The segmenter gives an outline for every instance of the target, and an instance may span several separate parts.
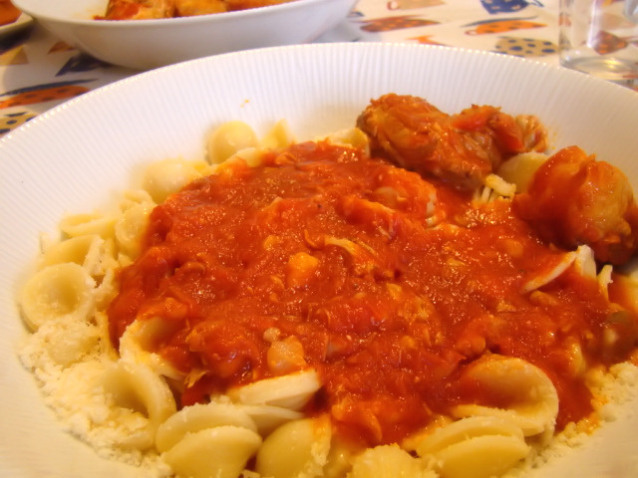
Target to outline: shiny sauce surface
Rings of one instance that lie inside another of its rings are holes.
[[[575,365],[575,344],[589,367],[625,359],[627,350],[609,350],[602,338],[616,309],[601,293],[596,282],[569,271],[537,291],[524,292],[524,284],[556,267],[566,253],[541,242],[527,224],[513,214],[510,200],[480,202],[443,184],[427,181],[418,175],[366,156],[358,150],[322,142],[295,144],[282,153],[266,153],[259,167],[250,167],[239,161],[223,165],[212,175],[194,182],[153,210],[140,257],[120,273],[121,291],[108,309],[112,338],[116,344],[129,323],[160,317],[167,325],[167,332],[152,347],[187,377],[178,388],[182,406],[201,401],[234,386],[311,367],[317,370],[324,386],[308,406],[308,413],[330,412],[337,431],[369,445],[396,442],[462,402],[505,406],[495,394],[461,378],[465,367],[483,355],[495,353],[522,358],[542,368],[556,385],[560,400],[558,428],[591,413],[591,395]]]

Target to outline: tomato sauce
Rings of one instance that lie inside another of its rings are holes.
[[[103,20],[107,19],[110,20],[126,20],[135,18],[138,14],[142,6],[141,4],[132,2],[110,2],[107,11],[106,16],[96,15],[94,19]]]
[[[21,14],[20,10],[15,7],[9,0],[0,0],[0,26],[7,25],[14,22],[19,18]]]
[[[109,309],[111,335],[115,344],[132,321],[161,317],[170,331],[157,340],[153,348],[187,376],[178,391],[183,407],[238,385],[308,367],[316,368],[324,385],[308,408],[308,413],[328,411],[340,433],[370,445],[397,441],[463,402],[508,406],[461,379],[465,366],[483,355],[495,353],[522,358],[542,368],[554,382],[560,397],[559,427],[590,414],[591,396],[578,365],[581,356],[588,367],[624,359],[629,350],[611,352],[602,338],[617,307],[609,303],[594,280],[586,279],[570,270],[537,291],[523,292],[528,281],[549,271],[564,258],[565,252],[542,242],[525,222],[515,216],[507,199],[479,203],[470,196],[349,148],[321,142],[296,144],[281,153],[266,153],[259,167],[250,167],[240,161],[224,164],[212,175],[194,182],[153,210],[140,257],[120,273],[121,290]],[[291,345],[298,355],[280,370],[268,359],[275,342]]]

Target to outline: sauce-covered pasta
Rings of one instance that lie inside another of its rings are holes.
[[[573,423],[595,423],[600,390],[592,386],[592,377],[635,358],[638,322],[632,303],[633,281],[615,274],[609,263],[625,262],[635,251],[635,203],[630,189],[603,204],[616,215],[615,228],[596,235],[596,224],[568,244],[548,236],[544,213],[558,162],[582,154],[572,148],[547,158],[545,131],[535,117],[512,117],[493,107],[473,107],[450,117],[419,98],[388,95],[372,102],[358,119],[358,128],[313,141],[294,142],[282,122],[261,140],[245,123],[231,122],[219,128],[208,143],[213,164],[168,159],[149,168],[143,190],[129,193],[113,216],[76,216],[63,221],[69,238],[45,250],[41,270],[26,284],[21,301],[25,320],[37,336],[61,327],[79,338],[72,345],[45,352],[66,369],[92,370],[112,419],[93,425],[127,432],[110,445],[158,457],[178,476],[212,477],[267,476],[274,478],[400,476],[457,478],[498,476],[530,459]],[[579,190],[627,181],[618,170],[591,157],[579,160],[592,171],[605,170],[580,183]],[[44,354],[33,341],[25,360],[33,369],[41,366]],[[598,217],[600,202],[590,207],[574,208],[578,218]]]

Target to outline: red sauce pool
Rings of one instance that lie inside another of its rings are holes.
[[[600,337],[614,309],[594,282],[569,271],[534,294],[520,292],[527,281],[557,264],[566,253],[542,243],[528,225],[513,214],[509,200],[475,204],[470,197],[350,148],[321,143],[301,143],[280,154],[267,154],[261,166],[253,169],[240,162],[223,165],[216,174],[196,181],[153,210],[140,257],[120,273],[121,291],[109,308],[110,330],[115,344],[130,322],[158,317],[172,324],[171,332],[157,342],[156,350],[192,379],[179,390],[182,406],[206,400],[208,395],[276,374],[268,365],[269,331],[277,330],[279,341],[291,337],[302,345],[301,366],[316,368],[324,385],[307,412],[328,411],[340,432],[370,445],[395,442],[460,403],[499,404],[499,399],[459,379],[465,367],[484,354],[495,353],[523,358],[545,370],[554,383],[560,396],[559,427],[589,415],[591,395],[580,376],[573,376],[569,343],[578,343],[589,366],[624,359],[625,350],[610,354]]]

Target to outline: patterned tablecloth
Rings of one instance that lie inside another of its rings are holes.
[[[379,41],[433,44],[486,50],[536,59],[558,65],[557,45],[558,37],[558,0],[539,1],[535,0],[360,0],[348,18],[335,29],[321,37],[318,42],[355,41]],[[4,134],[37,115],[71,98],[138,72],[109,65],[84,54],[57,39],[36,24],[0,38],[0,135]]]

